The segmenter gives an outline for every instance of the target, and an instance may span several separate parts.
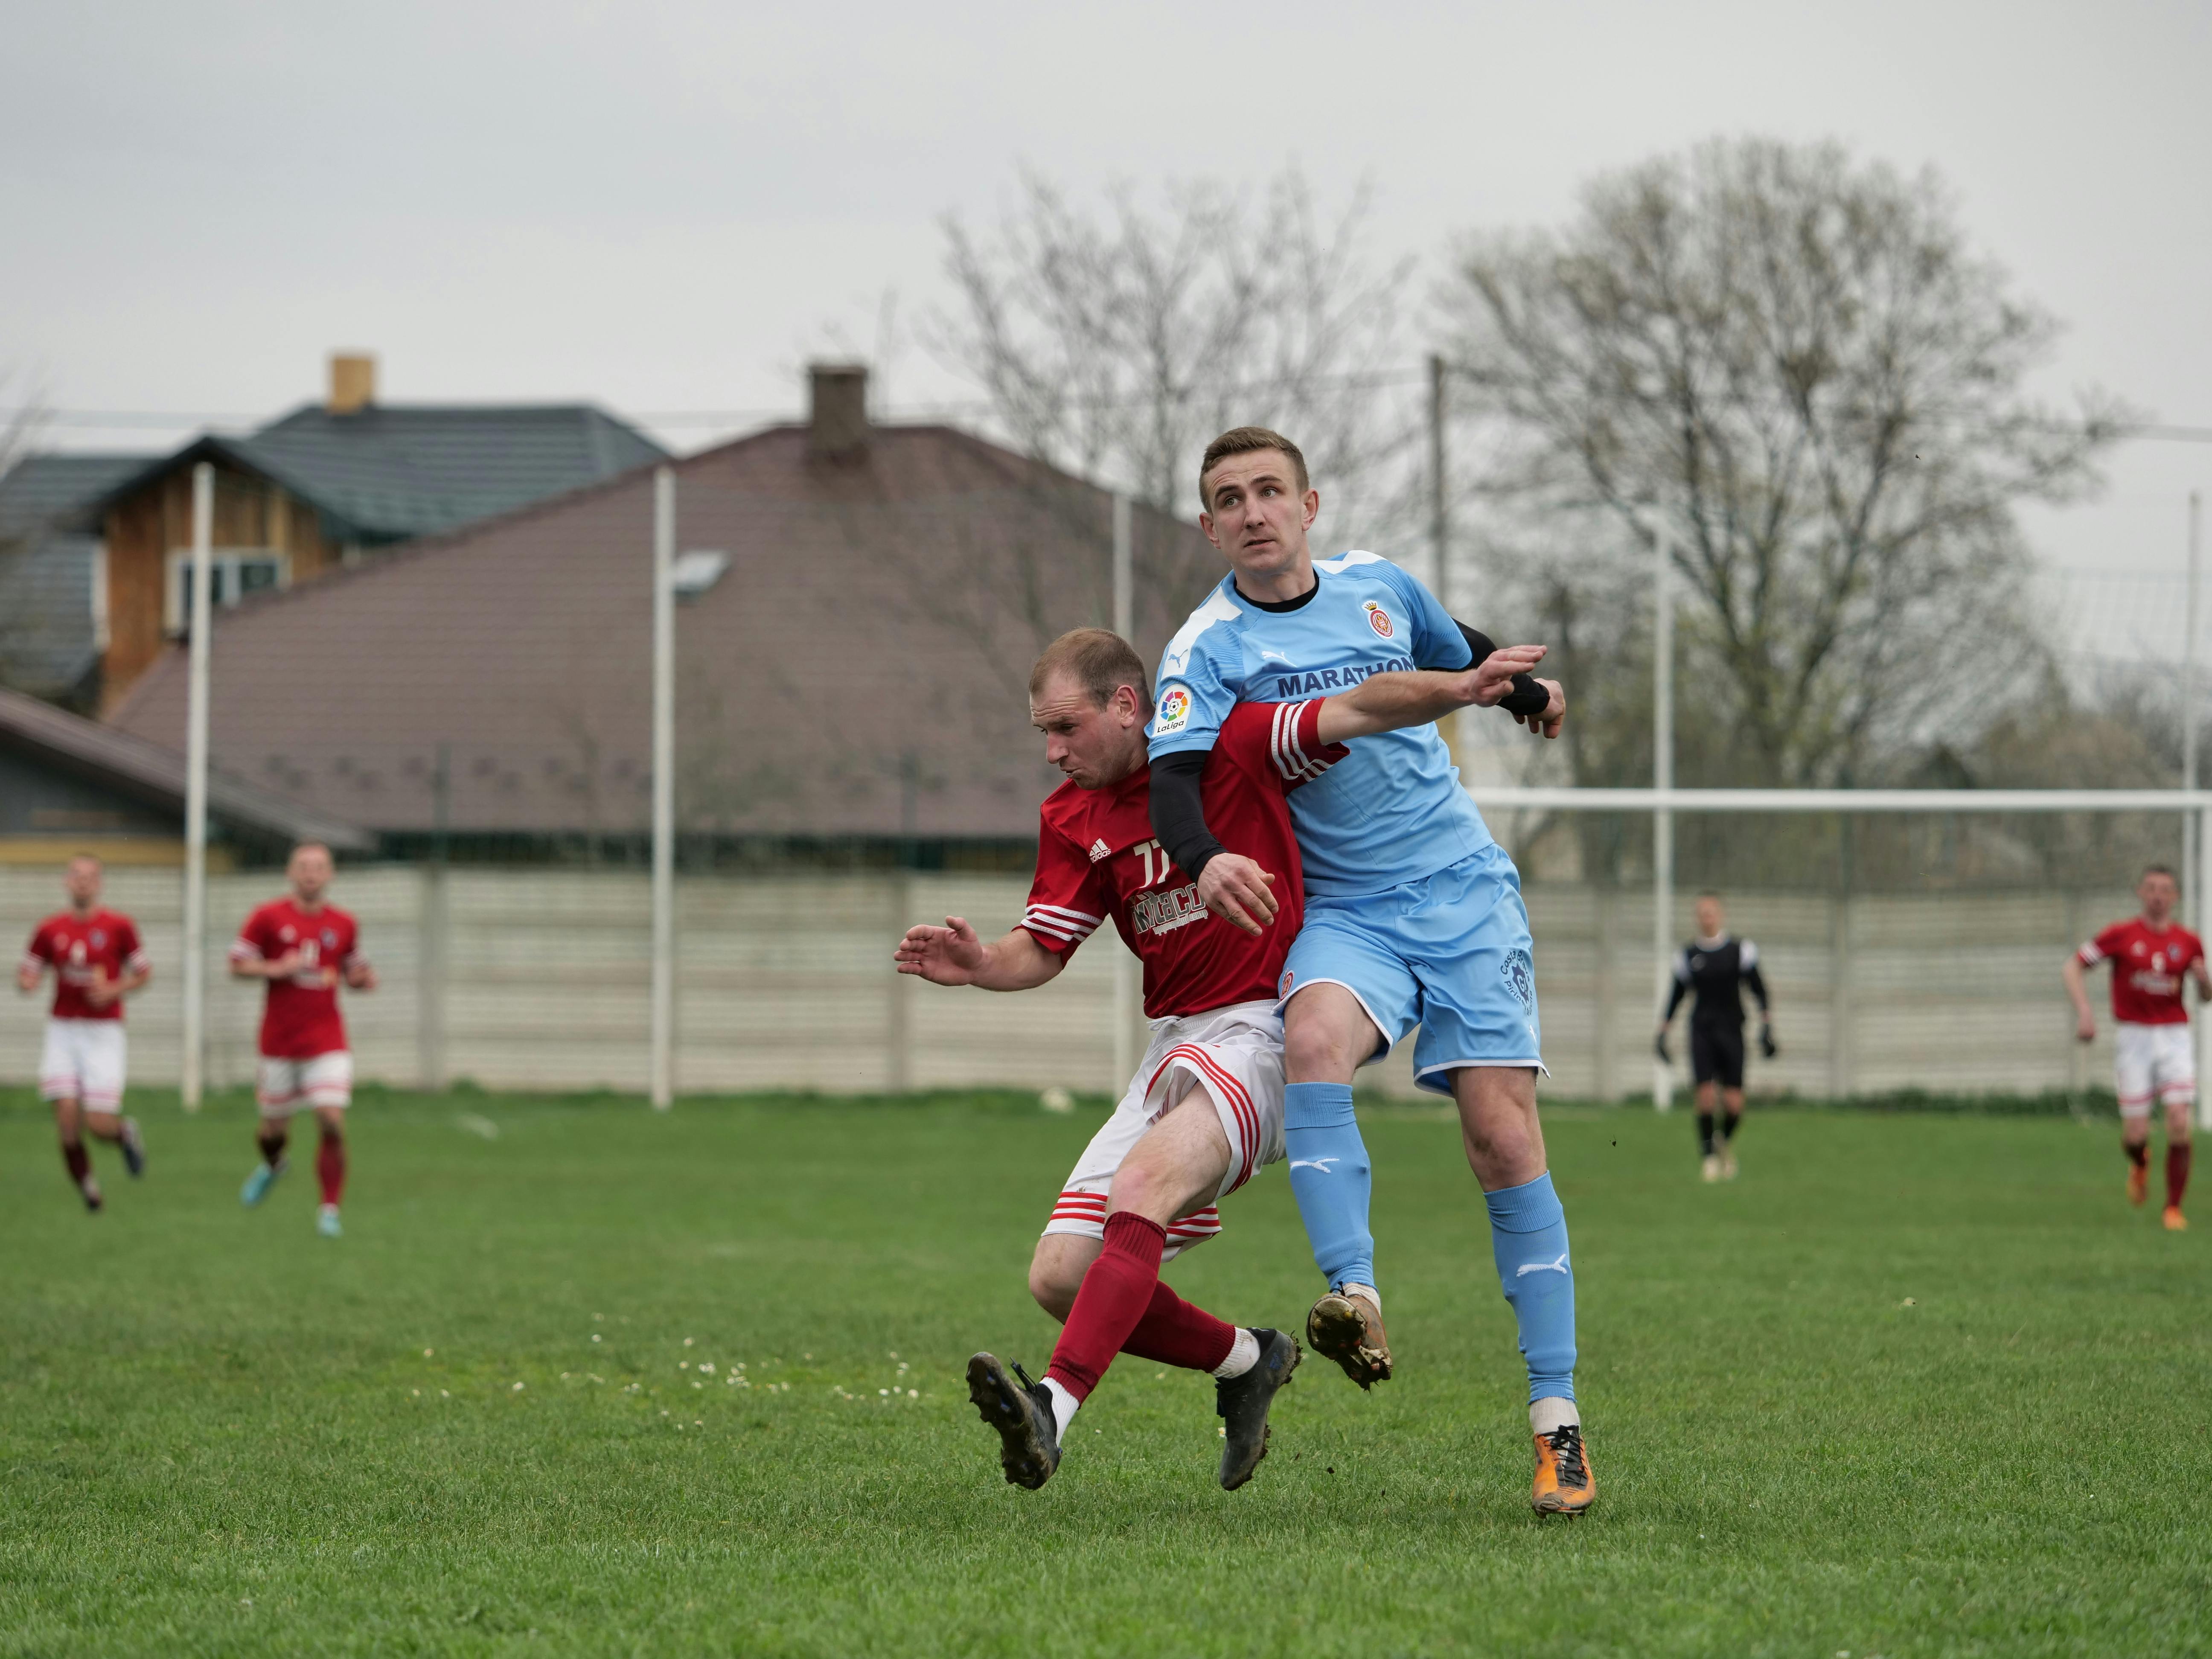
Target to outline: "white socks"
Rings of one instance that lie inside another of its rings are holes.
[[[1363,1297],[1372,1304],[1377,1316],[1380,1316],[1381,1308],[1379,1291],[1369,1285],[1348,1282],[1337,1287],[1340,1294]]]
[[[1547,1436],[1568,1425],[1580,1425],[1578,1409],[1574,1401],[1558,1397],[1550,1397],[1533,1402],[1529,1407],[1529,1418],[1533,1434]]]
[[[1070,1424],[1076,1415],[1081,1403],[1067,1389],[1055,1379],[1047,1376],[1042,1384],[1051,1396],[1055,1425],[1055,1439],[1064,1442]]]
[[[1250,1328],[1237,1327],[1230,1355],[1211,1373],[1215,1378],[1222,1380],[1232,1379],[1246,1373],[1256,1364],[1260,1352],[1257,1340]]]

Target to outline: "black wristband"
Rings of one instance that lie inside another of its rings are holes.
[[[1550,705],[1550,692],[1530,674],[1522,672],[1513,676],[1512,690],[1498,705],[1509,714],[1526,717],[1541,714]]]

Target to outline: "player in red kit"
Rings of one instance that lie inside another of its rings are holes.
[[[70,860],[64,880],[70,908],[46,919],[35,928],[18,970],[19,990],[33,994],[50,969],[57,981],[40,1069],[41,1097],[52,1103],[64,1162],[88,1211],[100,1212],[105,1200],[82,1138],[85,1133],[120,1147],[130,1175],[142,1175],[146,1159],[138,1125],[121,1114],[126,1063],[123,999],[148,984],[152,974],[131,919],[100,905],[104,869],[97,857],[81,854]]]
[[[1034,1490],[1057,1469],[1069,1423],[1118,1352],[1214,1375],[1224,1433],[1220,1484],[1241,1486],[1266,1452],[1267,1408],[1299,1361],[1297,1341],[1273,1328],[1234,1327],[1183,1301],[1159,1281],[1162,1262],[1220,1231],[1216,1202],[1283,1154],[1280,972],[1303,910],[1301,865],[1284,797],[1348,753],[1345,742],[1508,695],[1513,674],[1542,653],[1526,647],[1457,674],[1384,674],[1322,702],[1240,705],[1228,719],[1201,781],[1208,809],[1237,822],[1258,883],[1273,899],[1273,926],[1212,915],[1152,835],[1145,728],[1153,712],[1142,662],[1124,640],[1103,629],[1079,629],[1053,643],[1030,676],[1030,712],[1066,782],[1043,803],[1036,872],[1028,908],[1014,930],[988,944],[963,918],[908,930],[896,954],[899,970],[942,983],[1012,991],[1044,984],[1108,918],[1142,964],[1152,1042],[1126,1096],[1066,1181],[1030,1265],[1031,1293],[1065,1328],[1041,1383],[985,1352],[969,1364],[971,1400],[1000,1437],[1006,1480]]]
[[[258,1140],[263,1160],[250,1175],[240,1195],[246,1206],[257,1205],[289,1164],[285,1153],[290,1115],[303,1104],[313,1109],[322,1131],[317,1165],[321,1195],[317,1229],[326,1237],[340,1237],[339,1208],[345,1176],[344,1113],[350,1102],[352,1065],[338,1005],[337,987],[364,992],[376,988],[374,970],[360,951],[356,919],[324,900],[333,873],[331,854],[320,842],[305,842],[294,848],[287,867],[290,896],[260,907],[250,915],[228,952],[234,977],[267,981],[267,1001],[260,1033],[257,1098],[260,1115]]]
[[[2195,1066],[2184,993],[2184,976],[2195,979],[2200,1002],[2212,997],[2212,980],[2199,938],[2171,921],[2179,896],[2178,883],[2169,867],[2154,864],[2146,869],[2136,890],[2143,908],[2140,917],[2107,927],[2067,960],[2063,981],[2075,1011],[2079,1041],[2093,1042],[2096,1025],[2084,984],[2084,969],[2108,959],[2112,963],[2112,1001],[2116,1029],[2116,1079],[2123,1129],[2123,1146],[2130,1164],[2127,1189],[2130,1203],[2142,1205],[2148,1194],[2149,1121],[2154,1097],[2164,1109],[2166,1130],[2165,1227],[2179,1231],[2188,1225],[2181,1207],[2191,1163],[2191,1115],[2196,1091]]]

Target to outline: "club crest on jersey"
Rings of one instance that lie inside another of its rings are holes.
[[[1501,964],[1501,974],[1509,988],[1526,1012],[1532,1008],[1534,997],[1533,965],[1529,953],[1516,947],[1506,954]]]
[[[1386,639],[1392,637],[1395,631],[1393,622],[1389,614],[1378,603],[1370,599],[1363,602],[1362,608],[1366,614],[1369,623],[1376,635]]]
[[[1158,702],[1153,726],[1154,736],[1164,735],[1181,731],[1188,726],[1192,709],[1192,697],[1188,689],[1181,685],[1172,685],[1164,689]]]
[[[93,929],[89,934],[90,944],[95,948],[104,947],[106,942],[106,936],[103,929]]]
[[[1111,856],[1111,849],[1103,839],[1095,839],[1088,850],[1088,858],[1094,864],[1106,860]]]

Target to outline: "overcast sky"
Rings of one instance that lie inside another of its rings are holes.
[[[2196,3],[1931,3],[1324,6],[1279,0],[1226,21],[1188,6],[842,5],[834,8],[381,0],[376,6],[126,3],[11,8],[0,72],[0,362],[29,373],[58,410],[273,413],[318,392],[330,348],[373,348],[387,400],[592,398],[625,412],[796,410],[801,362],[833,346],[872,354],[887,293],[908,320],[940,300],[941,215],[988,220],[1025,164],[1075,189],[1200,175],[1256,181],[1295,160],[1332,199],[1371,177],[1378,252],[1436,258],[1462,228],[1559,221],[1587,175],[1717,133],[1843,138],[1863,155],[1942,170],[1979,246],[2069,325],[2048,388],[2098,382],[2172,422],[2212,428],[2212,7]],[[2039,546],[2074,568],[2179,568],[2188,489],[2212,483],[2212,445],[2135,443],[2118,455],[2103,503],[2031,520]],[[973,395],[909,344],[888,366],[895,405]],[[91,426],[68,414],[52,435],[76,447],[149,447],[172,434]],[[709,433],[672,425],[662,435],[688,447]]]

